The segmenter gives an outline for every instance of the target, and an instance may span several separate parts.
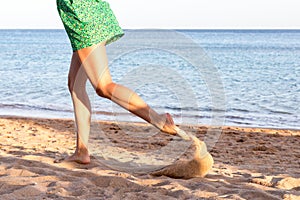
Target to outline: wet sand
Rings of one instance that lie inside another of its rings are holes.
[[[209,149],[214,159],[214,166],[207,176],[184,179],[176,179],[164,176],[153,176],[148,173],[137,173],[133,170],[129,172],[112,169],[93,154],[91,164],[85,165],[73,163],[54,163],[54,160],[71,154],[75,148],[74,121],[64,119],[43,119],[12,117],[0,117],[0,199],[128,199],[132,200],[137,199],[282,199],[300,199],[300,131],[234,127],[223,127],[217,128],[221,134],[213,148]],[[172,141],[180,139],[176,136],[172,136],[161,133],[152,134],[158,131],[150,125],[142,123],[127,123],[103,122],[93,122],[92,129],[99,129],[106,134],[107,138],[119,148],[140,153],[150,152],[167,145]],[[180,125],[182,129],[193,134],[201,140],[205,140],[209,126],[188,126]],[[188,158],[189,150],[178,159]],[[134,133],[140,137],[132,137],[128,132]],[[143,134],[151,135],[143,138]]]

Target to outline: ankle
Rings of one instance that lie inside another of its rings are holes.
[[[81,146],[77,148],[75,152],[76,154],[81,155],[89,155],[88,149],[84,146]]]

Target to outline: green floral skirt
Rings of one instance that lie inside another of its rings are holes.
[[[124,35],[124,33],[119,24],[108,3],[104,1],[100,0],[57,0],[57,8],[62,21],[71,43],[73,50],[74,51],[91,46],[98,43],[106,41],[106,44],[108,44],[115,41]]]

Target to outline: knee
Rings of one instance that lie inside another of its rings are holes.
[[[96,92],[99,96],[109,99],[111,99],[113,92],[114,86],[115,88],[115,83],[111,82],[112,83],[102,84],[98,84],[95,90],[96,90]]]
[[[71,94],[76,93],[81,94],[82,92],[86,92],[86,80],[83,80],[75,79],[72,77],[68,77],[68,89],[70,93]]]

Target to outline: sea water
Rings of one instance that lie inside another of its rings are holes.
[[[159,112],[170,112],[174,117],[176,123],[204,125],[224,125],[300,129],[300,36],[300,30],[177,30],[179,34],[186,36],[187,40],[192,40],[197,47],[189,45],[177,38],[167,37],[159,42],[151,36],[161,34],[160,30],[139,30],[138,34],[144,36],[129,40],[125,37],[111,45],[107,46],[109,58],[113,54],[117,54],[121,49],[122,54],[110,60],[110,69],[113,80],[118,83],[125,84],[136,92],[151,106]],[[55,118],[73,118],[73,108],[67,85],[67,80],[72,51],[68,39],[64,30],[0,30],[0,115],[10,115]],[[124,109],[117,106],[108,100],[97,97],[92,87],[88,85],[87,90],[91,100],[94,119],[105,120],[142,121]],[[176,44],[180,45],[182,54],[196,52],[195,48],[202,50],[204,54],[200,56],[198,61],[201,65],[203,55],[209,60],[210,71],[205,76],[198,76],[188,59],[183,60],[181,53],[172,54],[161,49],[171,49]],[[209,83],[211,70],[218,76],[219,91],[213,95],[214,86]],[[139,43],[145,41],[154,44],[156,48],[139,48]],[[126,52],[127,47],[137,47],[134,52]],[[134,30],[125,30],[126,33],[135,34]],[[213,102],[218,102],[218,98],[222,99],[217,106]]]

